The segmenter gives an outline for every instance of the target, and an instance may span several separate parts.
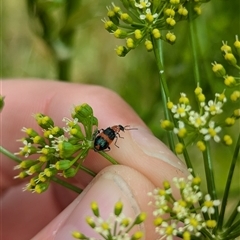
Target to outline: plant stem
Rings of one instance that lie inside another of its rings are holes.
[[[14,161],[18,163],[19,163],[23,160],[20,159],[15,155],[7,150],[1,146],[0,147],[0,152]]]
[[[197,59],[198,53],[198,39],[196,31],[196,27],[194,23],[193,14],[193,7],[190,5],[192,5],[192,1],[188,1],[187,4],[188,9],[189,13],[189,25],[190,39],[190,43],[193,57],[194,71],[194,76],[195,82],[197,86],[200,86],[200,77],[199,70],[198,57]]]
[[[214,177],[212,161],[210,153],[210,149],[209,142],[205,142],[206,148],[206,149],[203,153],[203,155],[205,171],[206,180],[207,184],[208,192],[213,200],[217,199],[216,189]],[[215,207],[215,211],[214,218],[216,221],[218,218],[218,209],[219,208]]]
[[[159,74],[160,86],[161,96],[162,98],[165,118],[170,121],[171,121],[171,117],[167,108],[167,104],[168,100],[170,97],[165,75],[163,63],[163,58],[162,43],[160,39],[156,39],[152,37],[153,47],[156,61],[158,69]],[[173,133],[168,131],[167,134],[169,145],[171,151],[175,152]]]
[[[54,176],[54,177],[51,178],[51,180],[71,190],[75,192],[80,194],[83,190],[65,181]]]
[[[217,229],[222,230],[223,222],[224,217],[227,204],[230,188],[232,181],[233,176],[235,168],[236,168],[236,163],[238,159],[240,144],[240,134],[239,134],[235,149],[233,155],[232,161],[231,164],[227,178],[227,180],[226,185],[224,189],[225,189],[222,202],[220,215],[219,218],[218,225]],[[231,217],[230,218],[231,220]],[[229,228],[229,225],[228,226]]]
[[[101,151],[97,152],[101,155],[114,165],[118,165],[119,163],[113,158],[105,152],[103,151]]]

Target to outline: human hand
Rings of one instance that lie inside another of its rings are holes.
[[[108,161],[93,151],[89,155],[83,164],[99,174],[92,180],[90,176],[80,171],[74,180],[74,184],[86,189],[79,195],[53,183],[46,192],[39,195],[21,191],[26,182],[12,179],[17,173],[13,170],[14,162],[1,155],[1,211],[2,239],[13,239],[24,240],[32,238],[36,240],[41,239],[72,239],[71,232],[77,230],[92,238],[97,236],[85,221],[85,216],[92,216],[90,205],[91,201],[98,201],[101,215],[108,216],[113,211],[114,205],[119,199],[124,203],[123,211],[125,215],[133,218],[140,212],[146,212],[148,217],[144,224],[146,239],[156,239],[153,224],[152,207],[148,205],[149,199],[147,193],[151,191],[165,180],[171,181],[173,177],[187,176],[186,168],[168,148],[152,135],[140,118],[135,113],[118,95],[107,89],[97,86],[34,80],[6,80],[1,82],[2,86],[2,93],[5,97],[5,106],[1,114],[1,141],[0,145],[12,152],[18,152],[19,144],[15,139],[20,139],[23,135],[20,130],[24,127],[38,128],[31,114],[40,112],[51,116],[57,126],[64,126],[61,118],[70,116],[72,107],[86,102],[94,109],[94,115],[99,119],[99,128],[106,128],[117,124],[128,125],[139,128],[133,131],[126,131],[120,135],[125,138],[118,140],[119,149],[112,145],[109,154],[122,165],[110,165]]]

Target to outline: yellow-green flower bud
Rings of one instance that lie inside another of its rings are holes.
[[[121,214],[123,207],[123,203],[120,201],[119,201],[115,204],[114,211],[115,216],[119,216]]]
[[[161,225],[163,221],[164,220],[160,217],[158,217],[154,219],[154,225],[157,227]]]
[[[213,72],[215,73],[217,77],[224,77],[226,75],[226,71],[224,67],[222,66],[224,65],[219,64],[215,62],[216,63],[212,63],[213,67],[212,68]]]
[[[38,163],[30,167],[28,171],[30,175],[40,171],[43,164],[44,163]]]
[[[0,113],[3,108],[4,106],[4,98],[6,98],[0,95]]]
[[[130,223],[130,219],[128,218],[123,218],[120,223],[120,225],[125,227],[126,229],[127,225],[128,227]]]
[[[76,169],[71,167],[72,168],[69,168],[63,171],[63,176],[66,178],[74,177],[75,176],[77,172]]]
[[[77,151],[82,147],[79,143],[79,145],[74,145],[69,142],[65,141],[61,142],[58,145],[59,150],[59,154],[61,158],[66,158],[70,157]]]
[[[118,28],[113,22],[109,20],[110,21],[105,21],[104,24],[106,30],[111,33],[118,29]]]
[[[69,160],[59,160],[61,161],[57,161],[55,165],[56,169],[59,170],[65,170],[71,167],[72,166],[72,162]]]
[[[171,17],[169,17],[166,19],[166,23],[172,27],[176,24],[176,21]]]
[[[44,170],[44,174],[48,177],[50,178],[51,177],[56,175],[57,173],[57,169],[53,168],[45,168]]]
[[[234,125],[235,121],[235,118],[233,117],[229,117],[225,119],[225,122],[227,126],[231,126]]]
[[[187,129],[186,128],[183,128],[179,129],[179,130],[177,134],[180,138],[184,138],[185,137],[187,133]]]
[[[172,18],[175,14],[175,11],[171,8],[167,8],[164,12],[166,16],[172,16]]]
[[[170,182],[166,180],[163,182],[163,186],[165,190],[167,190],[171,188]]]
[[[120,19],[124,22],[128,24],[132,24],[133,23],[133,19],[129,16],[130,15],[126,13],[122,13],[120,16]]]
[[[236,41],[234,42],[234,46],[238,55],[239,57],[240,55],[240,40],[239,42],[238,37],[236,34]]]
[[[174,105],[173,102],[169,101],[167,103],[167,108],[171,110],[172,109]]]
[[[143,236],[143,232],[139,231],[136,232],[132,235],[131,240],[138,240],[142,238]]]
[[[36,136],[40,136],[39,135],[34,129],[30,128],[23,128],[22,131],[26,133],[28,136],[32,138]]]
[[[231,47],[228,45],[226,45],[228,44],[223,42],[223,46],[221,47],[221,51],[225,53],[231,53],[232,51]]]
[[[197,94],[197,96],[202,93],[202,88],[198,86],[198,88],[197,86],[194,92],[196,96]]]
[[[126,31],[119,29],[118,29],[114,32],[114,36],[117,38],[123,39],[127,37],[128,33]]]
[[[201,179],[198,175],[196,178],[195,176],[192,180],[192,186],[200,186],[201,182]]]
[[[39,176],[34,176],[36,177],[31,178],[29,182],[32,187],[35,187],[38,182],[39,182],[38,177]]]
[[[191,240],[191,233],[188,231],[184,231],[183,236],[183,240]]]
[[[97,202],[95,202],[95,201],[91,203],[91,207],[93,214],[97,217],[101,216],[100,215],[99,212],[99,208]]]
[[[22,179],[29,176],[28,172],[27,171],[23,171],[18,174],[19,175],[14,176],[14,180],[15,179],[19,178]]]
[[[160,30],[155,28],[155,29],[152,30],[152,34],[155,39],[159,39],[161,36]]]
[[[137,29],[134,31],[135,38],[138,40],[143,38],[143,35],[141,30]]]
[[[38,135],[39,136],[34,136],[36,137],[32,138],[34,144],[38,144],[45,145],[46,144],[44,138]]]
[[[153,45],[151,41],[150,40],[146,40],[145,42],[145,46],[148,52],[149,50],[149,52],[152,51],[153,47]]]
[[[201,93],[201,94],[198,95],[197,98],[199,102],[204,102],[206,98],[205,99],[205,95]]]
[[[50,117],[43,114],[37,113],[39,114],[35,114],[34,117],[36,120],[39,126],[44,129],[48,129],[54,126],[54,122],[53,121]]]
[[[115,51],[116,51],[117,55],[121,57],[127,56],[126,55],[128,52],[127,48],[123,46],[118,46]]]
[[[168,120],[165,120],[161,121],[161,127],[166,130],[171,130],[169,131],[173,130],[174,126],[172,122]]]
[[[47,162],[49,160],[46,155],[41,155],[38,159],[38,161],[43,162]]]
[[[35,189],[35,192],[39,193],[39,194],[47,190],[49,186],[49,183],[40,183],[36,185],[34,191]]]
[[[176,41],[176,37],[173,33],[169,32],[166,34],[166,40],[171,43],[174,43]]]
[[[87,118],[91,118],[93,115],[93,109],[86,103],[84,103],[84,104],[76,106],[74,109],[74,112],[71,114],[73,119],[77,118],[79,121],[80,122],[87,120],[85,119]]]
[[[175,147],[175,150],[177,154],[182,154],[184,149],[184,145],[181,143],[177,143]]]
[[[183,93],[179,99],[179,103],[181,104],[185,104],[188,105],[190,101],[189,101],[188,97],[186,97],[185,93],[183,96]]]
[[[234,77],[232,76],[227,76],[225,77],[224,78],[224,84],[229,87],[235,86],[236,85],[236,81]]]
[[[229,135],[225,135],[223,138],[224,143],[228,146],[231,145],[232,145],[233,141],[231,137]]]
[[[216,220],[207,220],[206,223],[207,228],[211,228],[211,229],[216,227],[217,223]]]
[[[240,107],[239,109],[235,109],[233,113],[234,117],[238,118],[236,119],[240,118]]]
[[[196,6],[195,8],[194,6],[194,11],[199,15],[201,15],[202,11],[200,6]]]
[[[38,176],[38,180],[42,182],[46,182],[48,179],[48,178],[45,174],[44,172],[40,172]]]
[[[224,56],[225,60],[230,64],[234,66],[237,64],[237,61],[235,57],[232,53],[226,53]]]
[[[119,25],[119,21],[118,14],[116,14],[113,10],[109,10],[107,14],[108,17],[110,21],[112,21],[114,24]]]
[[[171,4],[175,5],[180,3],[180,0],[170,0],[170,4]]]
[[[76,125],[68,132],[71,134],[71,135],[77,138],[79,139],[77,140],[81,139],[81,140],[85,139],[85,137],[82,132],[80,126]]]
[[[126,45],[129,49],[133,49],[137,46],[136,45],[133,39],[132,38],[128,38],[126,41]]]
[[[235,91],[231,94],[230,98],[233,102],[237,101],[240,97],[240,91]]]
[[[86,221],[90,227],[95,228],[96,226],[96,225],[93,218],[91,217],[86,217]]]
[[[184,17],[188,15],[188,11],[185,7],[184,8],[181,4],[178,10],[178,13],[183,16],[184,16]]]
[[[197,144],[196,144],[200,151],[202,151],[202,152],[206,150],[206,146],[204,142],[202,141],[198,141]]]
[[[32,160],[25,160],[21,161],[20,165],[19,163],[20,168],[26,169],[29,168],[37,163],[36,161]]]
[[[54,127],[50,129],[52,130],[50,130],[52,135],[56,137],[56,136],[60,136],[64,134],[64,133],[63,129],[57,126]]]
[[[147,216],[147,214],[143,212],[139,214],[136,218],[134,222],[134,224],[139,224],[145,221],[145,220]]]
[[[51,131],[49,130],[45,130],[43,134],[45,138],[50,138],[51,136]]]
[[[72,236],[77,239],[88,239],[85,235],[80,232],[76,231],[74,231],[73,233],[72,231]]]

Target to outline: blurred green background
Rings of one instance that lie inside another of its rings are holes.
[[[125,45],[124,40],[116,39],[105,30],[102,20],[107,14],[106,6],[111,5],[112,1],[102,0],[98,1],[92,0],[83,0],[78,10],[78,14],[74,20],[76,25],[73,43],[71,77],[72,82],[96,84],[112,89],[124,98],[135,110],[152,130],[156,136],[165,141],[164,132],[160,129],[159,120],[164,118],[159,87],[158,75],[153,54],[146,51],[144,45],[131,52],[124,58],[117,57],[114,48],[118,45]],[[2,5],[1,20],[2,24],[1,39],[2,43],[1,72],[3,78],[29,78],[58,79],[57,64],[46,44],[37,33],[40,25],[28,16],[27,1],[21,0],[13,1],[3,0]],[[221,92],[225,88],[222,80],[215,77],[211,70],[211,63],[215,61],[223,63],[228,72],[236,76],[238,72],[224,62],[220,48],[223,40],[232,45],[235,40],[235,35],[240,36],[240,1],[234,0],[213,0],[208,3],[202,5],[202,15],[195,20],[197,28],[200,49],[199,64],[203,89],[208,98],[213,98],[212,93]],[[163,42],[166,74],[172,100],[178,101],[180,91],[192,95],[189,99],[194,100],[193,91],[195,87],[193,76],[193,64],[188,35],[188,22],[180,22],[173,31],[177,37],[176,44],[172,45]],[[215,173],[220,191],[224,188],[223,181],[227,175],[226,168],[229,164],[233,148],[219,147],[213,144],[213,149],[218,148],[214,154],[215,164]],[[239,185],[240,179],[239,174],[234,181],[235,194],[239,194]],[[196,150],[194,146],[192,151],[197,162],[202,165],[201,154],[194,154]],[[61,11],[50,9],[57,18],[61,15]],[[232,133],[239,132],[239,125],[232,129]],[[53,30],[57,31],[59,26],[53,24]],[[225,110],[231,112],[236,105]],[[202,175],[202,167],[198,172]],[[236,171],[239,172],[239,163]],[[116,5],[121,1],[115,1]],[[64,1],[58,0],[59,4]]]

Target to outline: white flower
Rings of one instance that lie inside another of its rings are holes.
[[[200,114],[194,111],[192,111],[188,114],[190,115],[189,118],[189,122],[194,126],[197,128],[201,127],[199,126],[204,126],[206,124],[208,116],[209,116],[209,113],[207,112],[204,113],[204,115],[200,115]]]
[[[222,113],[223,110],[222,109],[223,103],[219,101],[217,102],[216,102],[212,100],[211,100],[207,103],[209,104],[205,106],[204,109],[210,113],[212,115],[214,115]]]
[[[154,19],[158,17],[158,14],[156,13],[152,15],[151,13],[151,9],[149,8],[147,8],[145,14],[141,14],[140,17],[141,20],[145,20],[145,19],[150,17],[151,15],[153,19]]]
[[[220,132],[222,128],[219,126],[215,127],[215,123],[214,121],[210,121],[209,124],[209,128],[202,128],[199,132],[206,136],[204,136],[204,140],[207,141],[211,139],[212,138],[213,138],[215,142],[219,142],[220,141],[220,137],[216,134]]]
[[[177,118],[184,117],[185,117],[187,112],[189,112],[191,110],[191,106],[190,105],[182,104],[176,104],[178,105],[174,105],[171,110],[173,114],[174,113],[175,113],[174,116],[174,118],[179,119]]]
[[[202,212],[208,212],[208,214],[214,214],[215,212],[215,208],[213,208],[220,205],[220,200],[211,200],[211,196],[208,194],[207,194],[204,199],[205,199],[204,204],[203,202],[203,207],[201,208]]]
[[[138,8],[142,9],[147,8],[151,6],[151,2],[148,1],[150,0],[140,0],[140,2],[139,3],[135,3],[135,6]]]

